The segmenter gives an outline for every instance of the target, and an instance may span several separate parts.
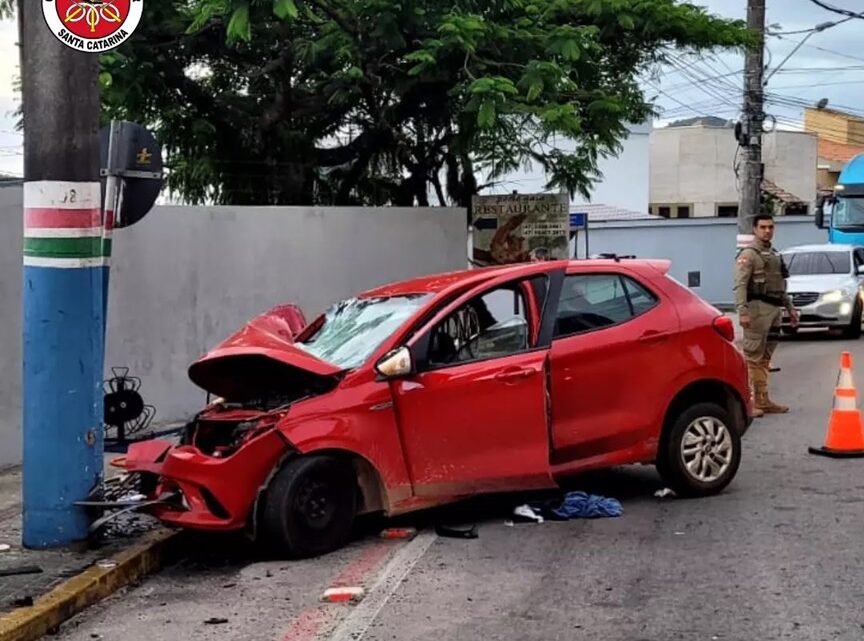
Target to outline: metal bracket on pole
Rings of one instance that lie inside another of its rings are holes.
[[[152,172],[128,170],[120,170],[100,169],[100,176],[106,177],[111,177],[113,176],[118,177],[131,178],[152,179],[159,180],[163,178],[164,176],[162,172]]]

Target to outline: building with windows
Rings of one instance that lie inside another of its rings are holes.
[[[831,193],[844,166],[854,157],[864,152],[864,118],[832,109],[816,107],[804,109],[804,130],[818,136],[818,153],[817,180],[818,188],[821,193]]]
[[[650,137],[650,213],[669,218],[737,217],[739,199],[738,176],[742,155],[735,134],[734,123],[716,118],[697,118],[674,123],[666,127],[654,129]],[[774,131],[763,136],[764,179],[762,186],[764,200],[778,215],[804,215],[813,213],[816,200],[817,137],[813,133],[792,131]]]

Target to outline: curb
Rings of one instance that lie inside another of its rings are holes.
[[[111,560],[115,565],[108,567],[91,566],[80,574],[67,580],[36,601],[33,606],[18,609],[0,617],[0,641],[35,641],[58,627],[72,617],[124,587],[149,574],[159,570],[178,551],[181,532],[163,529],[146,535],[142,541],[115,555]]]

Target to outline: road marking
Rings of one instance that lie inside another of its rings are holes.
[[[432,531],[422,533],[397,552],[385,568],[362,602],[354,608],[350,615],[344,619],[331,636],[329,641],[360,641],[383,608],[399,587],[409,572],[425,554],[437,537]]]
[[[356,558],[330,582],[330,586],[335,588],[362,583],[365,577],[373,573],[377,568],[387,557],[394,548],[394,544],[389,541],[379,541],[372,545],[365,547]],[[282,637],[282,641],[311,641],[317,638],[326,629],[333,626],[338,619],[338,610],[334,610],[333,604],[327,604],[308,609],[300,613],[286,632]]]

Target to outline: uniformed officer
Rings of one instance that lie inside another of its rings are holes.
[[[743,349],[753,389],[755,414],[759,417],[765,413],[787,413],[789,408],[772,402],[768,394],[768,381],[772,357],[777,345],[783,307],[787,308],[793,328],[798,325],[798,315],[786,290],[786,280],[788,272],[780,254],[772,245],[775,225],[773,217],[767,214],[758,214],[754,219],[753,231],[756,239],[750,245],[741,250],[736,262],[735,277],[735,303],[744,336]]]

